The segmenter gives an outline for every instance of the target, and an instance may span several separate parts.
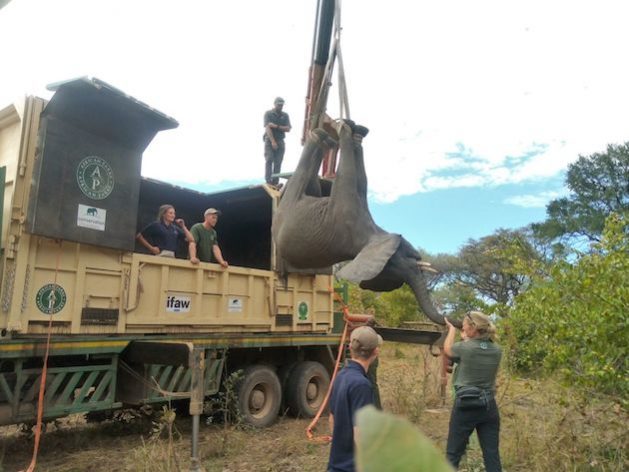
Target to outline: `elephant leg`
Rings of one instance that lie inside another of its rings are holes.
[[[331,195],[332,202],[337,198],[346,201],[348,197],[357,200],[361,207],[367,208],[367,179],[364,165],[363,152],[361,141],[361,136],[353,136],[353,126],[346,124],[342,124],[339,134],[340,138],[340,159],[336,176]],[[334,196],[339,193],[339,197]]]
[[[282,200],[289,202],[298,200],[305,194],[315,194],[321,195],[321,192],[317,175],[325,152],[330,145],[330,139],[327,133],[320,129],[315,129],[310,134],[303,149],[301,156],[295,171],[290,178],[282,196]]]
[[[366,205],[367,201],[367,179],[365,167],[364,163],[364,159],[363,148],[361,143],[354,143],[355,154],[356,174],[356,182],[357,190],[359,197]]]

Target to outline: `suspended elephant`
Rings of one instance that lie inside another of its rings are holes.
[[[328,267],[338,262],[350,261],[336,274],[341,278],[360,283],[362,288],[378,291],[391,291],[406,283],[411,287],[422,311],[435,323],[444,324],[444,318],[436,309],[431,301],[424,274],[420,254],[401,235],[388,233],[375,224],[368,208],[367,199],[367,179],[365,171],[362,144],[362,139],[368,132],[367,128],[348,122],[341,122],[339,131],[340,159],[336,177],[329,196],[322,196],[317,173],[323,157],[328,149],[337,143],[323,129],[316,129],[310,133],[296,169],[286,186],[273,221],[272,232],[280,259],[297,269],[312,269]]]

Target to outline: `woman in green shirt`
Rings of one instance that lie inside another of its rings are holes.
[[[456,395],[451,417],[446,451],[449,462],[456,468],[465,452],[471,432],[476,431],[483,454],[486,472],[498,472],[502,471],[499,453],[499,440],[500,418],[494,394],[496,377],[502,354],[501,348],[494,342],[495,328],[487,316],[480,312],[472,311],[465,314],[462,331],[468,340],[454,343],[456,328],[446,319],[448,331],[444,344],[444,352],[451,358],[458,363],[457,374],[454,384]]]

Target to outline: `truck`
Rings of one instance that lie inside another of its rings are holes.
[[[281,194],[265,183],[216,193],[204,193],[140,176],[143,153],[157,132],[178,127],[177,121],[97,78],[80,78],[51,85],[54,95],[48,100],[32,96],[0,110],[0,177],[4,183],[2,209],[0,287],[0,424],[33,423],[42,406],[44,421],[76,413],[105,413],[128,406],[149,405],[192,396],[197,388],[197,403],[220,390],[223,379],[233,371],[243,371],[236,391],[243,420],[260,428],[274,422],[282,405],[294,415],[312,418],[324,400],[339,345],[342,320],[335,299],[331,269],[278,275],[271,232],[272,217]],[[136,243],[135,234],[154,219],[159,205],[170,203],[186,222],[200,221],[206,207],[219,208],[223,213],[218,226],[221,248],[230,265],[226,270],[214,263],[191,264],[182,246],[174,259],[149,255]]]

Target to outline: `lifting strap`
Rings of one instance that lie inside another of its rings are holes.
[[[353,315],[349,313],[349,307],[334,289],[330,288],[335,298],[341,305],[343,314],[344,326],[335,363],[333,372],[326,395],[318,411],[313,419],[306,429],[306,434],[309,440],[320,442],[330,442],[333,437],[329,435],[315,436],[313,431],[321,416],[327,407],[334,382],[336,378],[343,355],[345,352],[346,340],[349,333],[357,324],[364,324],[370,319],[374,317],[370,315]]]
[[[38,396],[37,409],[37,419],[35,427],[33,452],[30,464],[26,472],[32,472],[35,470],[39,448],[41,437],[43,422],[44,402],[44,398],[46,387],[48,361],[50,350],[52,331],[52,326],[54,303],[49,303],[49,318],[47,330],[46,347],[44,356]],[[58,240],[58,245],[53,284],[56,288],[63,240]],[[53,289],[50,296],[54,296],[54,287]]]
[[[332,78],[335,62],[338,57],[339,102],[340,107],[339,114],[339,119],[350,119],[349,101],[341,48],[341,0],[335,0],[334,27],[334,39],[330,54],[325,68],[324,77],[321,83],[316,102],[312,113],[310,130],[322,125],[322,120],[327,109],[327,103],[329,91],[332,83]]]
[[[335,0],[333,44],[325,68],[323,76],[310,119],[310,130],[319,127],[323,127],[326,116],[327,104],[329,90],[332,84],[332,76],[335,63],[338,57],[339,107],[339,119],[350,119],[350,113],[348,92],[341,48],[341,34],[342,30],[341,21],[341,0]],[[334,178],[336,171],[336,167],[338,148],[336,147],[329,150],[323,158],[321,166],[321,176],[328,178]]]

